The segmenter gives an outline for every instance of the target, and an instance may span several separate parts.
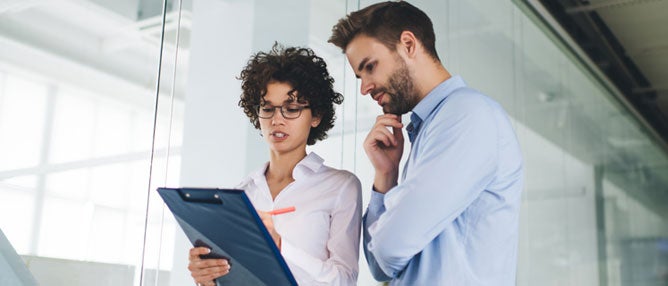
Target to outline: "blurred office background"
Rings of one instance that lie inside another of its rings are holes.
[[[325,59],[346,101],[337,110],[337,122],[328,139],[309,148],[324,157],[327,165],[355,172],[363,182],[365,206],[370,194],[372,170],[360,145],[379,110],[369,98],[360,96],[359,85],[340,50],[327,42],[332,27],[341,16],[378,1],[329,0],[251,1],[223,0],[0,0],[0,229],[40,285],[192,285],[186,266],[189,244],[154,189],[161,186],[231,187],[267,160],[266,146],[237,105],[240,88],[236,77],[252,52],[269,49],[274,42],[309,47]],[[499,101],[511,116],[523,150],[527,179],[523,195],[517,285],[668,285],[668,119],[668,29],[668,1],[410,0],[434,20],[439,55],[451,73],[462,75],[469,85]],[[376,285],[361,255],[359,285]],[[602,35],[610,50],[597,49],[591,35]],[[622,51],[622,61],[606,55],[609,51]],[[619,76],[630,72],[632,81]]]

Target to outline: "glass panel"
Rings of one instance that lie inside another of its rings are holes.
[[[0,161],[0,170],[5,171],[27,168],[37,166],[40,160],[40,143],[44,139],[43,129],[44,129],[48,95],[46,85],[41,82],[36,82],[4,72],[1,74],[3,81],[0,97],[0,130],[3,140],[0,140],[0,157],[4,159]],[[14,124],[18,122],[22,124]]]
[[[155,90],[159,59],[163,0],[114,1],[108,0],[68,1],[12,1],[0,3],[0,158],[0,227],[12,245],[27,263],[29,269],[41,285],[96,285],[103,281],[109,285],[138,285],[142,255],[155,100]]]
[[[468,2],[444,0],[440,1],[412,1],[431,16],[437,33],[437,50],[447,68],[501,103],[511,116],[521,141],[526,165],[526,183],[522,206],[518,285],[637,285],[658,283],[665,265],[666,209],[667,196],[664,191],[668,174],[666,151],[659,148],[608,90],[591,75],[527,13],[511,1],[489,1]],[[160,186],[230,187],[267,160],[266,146],[238,107],[239,81],[235,78],[252,52],[269,49],[274,42],[311,47],[328,62],[328,68],[336,80],[336,89],[347,95],[344,104],[337,109],[337,122],[328,139],[308,149],[324,157],[328,165],[356,172],[365,187],[364,202],[368,200],[373,170],[360,146],[380,109],[358,92],[359,86],[338,48],[326,43],[332,25],[343,15],[377,1],[328,1],[320,0],[268,1],[235,1],[199,0],[195,1],[168,1],[162,64],[148,210],[143,278],[145,283],[185,285],[193,282],[186,269],[188,242],[153,190]],[[91,213],[86,223],[115,225],[125,230],[125,246],[113,248],[116,252],[96,250],[84,255],[109,259],[132,260],[132,251],[142,251],[131,239],[141,233],[145,204],[128,193],[112,190],[142,188],[142,167],[139,158],[145,150],[136,143],[148,141],[151,126],[135,122],[150,122],[151,114],[142,109],[123,107],[107,109],[89,96],[65,106],[85,106],[55,119],[51,132],[81,137],[73,144],[57,141],[48,158],[64,164],[76,157],[76,163],[92,163],[80,168],[59,169],[46,176],[47,199],[77,199],[85,204],[70,208],[70,219],[78,219],[72,213]],[[162,8],[141,2],[139,17],[146,41],[156,45],[157,30],[149,27]],[[88,234],[90,245],[104,244],[107,234],[97,228]],[[361,260],[359,285],[375,284]],[[90,137],[59,127],[66,122],[84,132],[109,131]],[[109,50],[126,49],[122,36],[109,42]],[[109,10],[127,17],[126,9],[119,4]],[[117,210],[127,208],[123,221],[116,216]],[[128,181],[107,183],[115,176],[125,177]],[[75,180],[76,172],[86,173],[86,180]],[[126,135],[134,139],[130,142],[118,140]],[[88,154],[102,157],[88,161]],[[74,117],[90,119],[80,123]]]
[[[659,285],[666,268],[667,207],[668,159],[665,153],[616,99],[612,90],[603,85],[518,1],[443,1],[410,1],[430,15],[435,27],[438,53],[446,67],[454,74],[462,75],[469,85],[487,94],[502,104],[512,118],[523,150],[526,180],[522,203],[517,285]],[[247,1],[198,0],[168,3],[167,27],[162,74],[151,187],[170,186],[232,187],[267,160],[266,146],[238,107],[239,81],[235,78],[252,52],[269,49],[274,42],[310,47],[327,60],[329,70],[336,81],[335,88],[345,94],[345,101],[337,110],[336,123],[327,140],[308,148],[325,158],[327,165],[353,171],[362,180],[364,205],[368,202],[373,171],[361,145],[380,110],[370,99],[359,94],[359,85],[339,49],[326,42],[332,26],[343,15],[379,1],[346,1],[298,0],[277,2],[265,0]],[[145,278],[160,285],[186,285],[193,282],[186,268],[189,243],[153,191],[150,196],[145,267],[161,271],[145,271]],[[376,285],[361,256],[358,285]]]
[[[0,6],[0,117],[0,227],[23,258],[30,261],[31,270],[38,280],[53,285],[87,285],[101,281],[96,271],[81,272],[82,267],[108,273],[104,280],[120,285],[136,284],[181,285],[192,282],[185,268],[188,244],[153,190],[159,186],[232,186],[267,159],[266,147],[237,106],[239,87],[235,78],[251,52],[269,49],[274,42],[311,47],[328,62],[329,69],[347,100],[337,111],[337,122],[328,139],[309,149],[324,157],[328,165],[353,171],[363,180],[365,205],[374,173],[360,146],[380,109],[358,92],[359,86],[339,50],[326,42],[332,25],[344,14],[377,1],[282,1],[126,1],[92,0],[88,1],[4,1]],[[611,90],[605,88],[528,14],[509,1],[442,1],[413,1],[433,18],[437,36],[437,49],[445,65],[472,85],[500,102],[513,118],[525,155],[527,181],[523,200],[518,285],[655,285],[665,282],[666,259],[668,161],[666,154],[614,97]],[[160,48],[163,54],[157,110],[154,115],[156,78]],[[374,285],[362,257],[359,285]],[[164,38],[162,32],[162,9],[167,11]]]
[[[18,253],[28,253],[31,247],[32,235],[31,228],[26,226],[26,222],[31,222],[34,218],[34,189],[4,181],[0,185],[0,191],[2,195],[2,200],[0,200],[0,224],[2,231],[12,244],[15,249]],[[15,219],[19,217],[22,219]]]
[[[668,197],[661,186],[665,185],[666,150],[660,150],[637,122],[617,101],[611,91],[599,85],[599,81],[585,70],[563,46],[523,14],[519,14],[518,19],[522,26],[517,38],[526,44],[518,47],[518,53],[530,56],[521,60],[520,75],[527,80],[522,81],[525,115],[518,127],[527,164],[527,180],[523,216],[518,285],[548,284],[555,285],[661,285],[663,271],[666,267],[665,257],[660,246],[665,237],[666,214],[665,207]],[[536,201],[536,189],[546,185],[557,187],[548,201]],[[555,146],[554,152],[529,140],[536,133]],[[554,156],[556,160],[540,162],[535,158]],[[633,211],[619,211],[620,205],[628,206]],[[533,77],[537,75],[547,75],[541,80]],[[522,130],[521,125],[529,126],[530,130]],[[537,96],[538,101],[532,100],[532,94]]]

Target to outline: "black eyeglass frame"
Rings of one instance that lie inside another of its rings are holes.
[[[262,119],[271,119],[275,114],[276,108],[279,108],[282,116],[286,119],[295,119],[300,117],[303,110],[311,107],[308,105],[288,104],[284,104],[279,106],[271,106],[269,105],[259,106],[256,108],[257,112],[257,116]],[[271,109],[270,114],[266,116],[261,115],[263,109]],[[296,109],[298,110],[296,115],[285,115],[290,113],[289,109]]]

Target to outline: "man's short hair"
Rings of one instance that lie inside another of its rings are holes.
[[[422,11],[416,7],[406,2],[401,1],[399,2],[389,1],[375,4],[354,12],[343,18],[333,27],[331,38],[327,41],[342,49],[344,54],[348,45],[356,36],[362,34],[377,39],[392,51],[396,51],[396,45],[400,39],[401,33],[405,31],[411,31],[425,48],[428,54],[436,60],[440,61],[435,48],[435,36],[432,23],[429,17]]]

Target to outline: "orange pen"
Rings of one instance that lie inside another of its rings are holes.
[[[277,215],[291,212],[295,211],[295,207],[293,206],[289,207],[283,208],[280,209],[276,209],[271,211],[266,212],[269,214],[272,215]]]

